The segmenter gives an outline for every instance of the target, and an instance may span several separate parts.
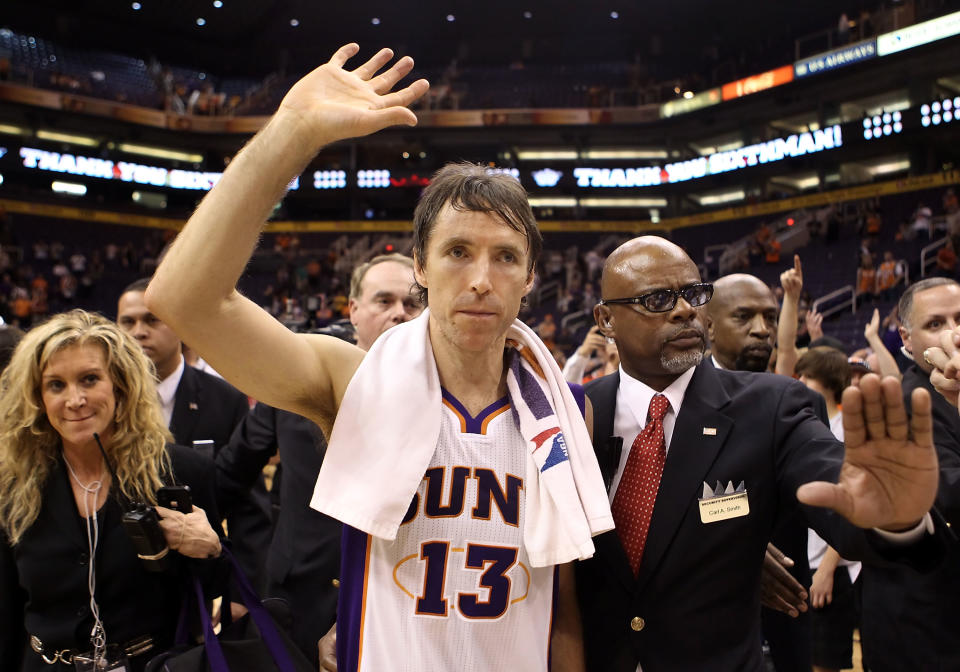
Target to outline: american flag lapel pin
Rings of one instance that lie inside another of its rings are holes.
[[[717,429],[713,427],[703,427],[703,435],[708,436],[716,436],[717,432]]]
[[[197,403],[193,402],[189,402],[188,409],[194,411],[198,410],[198,406]]]

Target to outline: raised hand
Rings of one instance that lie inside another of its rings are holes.
[[[822,322],[823,318],[820,313],[811,308],[811,309],[807,311],[805,318],[805,322],[811,342],[823,336]]]
[[[784,291],[785,297],[789,297],[795,301],[799,300],[803,285],[802,267],[799,255],[794,255],[794,267],[781,273],[780,278],[781,285]]]
[[[593,326],[588,332],[583,342],[578,348],[578,354],[583,357],[590,357],[596,352],[604,352],[607,344],[606,337],[601,333],[598,326]]]
[[[941,346],[928,348],[923,354],[925,361],[933,367],[930,374],[930,381],[934,388],[953,406],[958,406],[958,396],[960,396],[960,349],[956,343],[960,338],[960,329],[956,330],[944,330],[940,335]]]
[[[874,343],[873,339],[879,338],[879,331],[880,323],[879,310],[875,308],[873,312],[871,320],[864,326],[864,336],[868,343]]]
[[[859,388],[849,387],[843,392],[842,407],[845,442],[845,457],[837,483],[815,482],[802,485],[797,492],[797,499],[805,504],[833,509],[859,527],[901,531],[914,527],[932,507],[938,487],[938,464],[932,436],[931,400],[928,392],[921,388],[915,389],[911,396],[912,416],[908,421],[898,382],[892,378],[881,380],[875,374],[868,374],[861,379]]]
[[[394,57],[391,49],[382,49],[365,63],[351,71],[345,69],[345,63],[359,52],[359,45],[352,43],[339,48],[327,63],[310,72],[295,84],[281,102],[279,113],[291,113],[307,126],[318,147],[342,139],[365,136],[392,125],[417,125],[416,115],[407,107],[425,94],[430,85],[422,78],[399,90],[393,91],[395,85],[413,69],[413,59],[404,56],[386,70],[377,75]]]

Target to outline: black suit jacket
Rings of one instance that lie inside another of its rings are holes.
[[[864,566],[861,574],[863,609],[861,630],[864,657],[871,670],[881,672],[911,669],[937,671],[960,671],[960,628],[955,610],[960,602],[960,547],[951,543],[946,561],[936,571],[920,574],[901,567]],[[940,466],[940,482],[936,505],[955,531],[960,525],[960,417],[956,408],[950,405],[932,386],[927,375],[915,365],[904,373],[903,384],[904,399],[909,410],[912,391],[917,388],[925,389],[931,394],[934,438]]]
[[[280,453],[282,477],[274,481],[274,494],[279,480],[279,509],[273,539],[269,547],[266,564],[267,596],[284,598],[290,605],[293,638],[310,660],[317,664],[317,642],[335,622],[339,580],[341,522],[310,508],[310,502],[326,448],[326,440],[316,424],[298,415],[258,403],[236,429],[229,444],[217,454],[218,490],[226,506],[231,506],[256,478],[272,456]]]
[[[176,391],[170,429],[177,444],[187,446],[198,440],[213,440],[215,451],[227,444],[234,429],[244,418],[249,408],[246,396],[222,379],[185,365],[182,377]],[[209,453],[208,458],[213,459],[214,455]]]
[[[56,461],[44,487],[43,505],[38,517],[16,546],[11,546],[4,535],[0,541],[0,670],[42,672],[64,668],[47,666],[27,643],[28,635],[37,635],[48,648],[90,650],[89,634],[93,624],[87,585],[88,547],[85,522],[79,515],[63,461]],[[157,644],[151,654],[171,645],[178,617],[180,602],[185,590],[184,573],[188,563],[205,575],[214,561],[195,561],[173,554],[175,563],[167,573],[156,573],[145,570],[120,522],[121,508],[112,495],[99,513],[100,530],[95,562],[97,600],[109,642],[120,644],[145,634],[153,635]],[[220,520],[215,499],[210,461],[185,447],[168,446],[175,482],[191,486],[193,501],[204,509],[215,530]]]
[[[228,443],[235,427],[241,423],[249,410],[248,397],[224,380],[186,365],[176,392],[170,427],[176,444],[192,446],[194,441],[209,440],[214,441],[212,450],[202,449],[203,454],[213,461],[218,450]],[[269,500],[261,477],[248,492],[244,500],[230,512],[227,518],[227,529],[234,553],[247,575],[256,586],[262,587],[262,575],[264,560],[264,549],[269,545],[271,534],[271,521]]]
[[[616,530],[595,537],[596,556],[577,565],[577,589],[581,608],[588,670],[606,672],[634,672],[639,661],[645,672],[672,672],[676,670],[720,670],[756,672],[761,671],[759,577],[766,545],[777,523],[799,506],[794,495],[801,483],[817,480],[836,481],[844,452],[823,421],[823,400],[796,381],[780,376],[716,370],[710,363],[698,365],[679,411],[659,489],[638,577],[634,579]],[[802,507],[806,520],[845,557],[883,560],[874,547],[883,547],[875,535],[857,529],[830,511]],[[605,453],[612,430],[619,376],[615,373],[588,384],[587,391],[594,408],[594,438],[600,464],[609,468],[612,462]],[[712,488],[719,482],[736,486],[743,480],[748,494],[749,515],[716,522],[701,523],[699,502],[705,482]]]

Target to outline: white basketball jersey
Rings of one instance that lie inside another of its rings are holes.
[[[438,446],[395,541],[385,541],[344,526],[338,623],[338,656],[343,672],[435,672],[440,671],[487,672],[502,670],[547,672],[555,586],[555,567],[531,568],[523,543],[526,451],[507,398],[495,403],[474,418],[446,391]]]

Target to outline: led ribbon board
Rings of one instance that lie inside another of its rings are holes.
[[[877,57],[877,43],[875,39],[870,39],[818,54],[795,62],[793,67],[796,79],[817,74]]]
[[[634,188],[686,181],[820,152],[841,147],[843,143],[842,133],[839,124],[824,129],[796,134],[732,150],[715,153],[707,156],[669,164],[630,168],[577,167],[572,171],[578,187],[611,188]],[[533,173],[534,181],[541,187],[555,186],[562,173],[548,168]]]

